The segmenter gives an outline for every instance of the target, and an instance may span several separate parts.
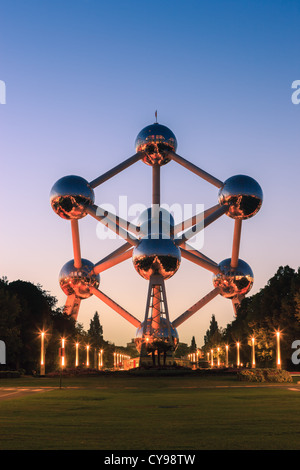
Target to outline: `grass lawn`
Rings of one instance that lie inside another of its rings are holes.
[[[300,386],[292,384],[269,385],[265,386],[238,382],[236,378],[208,377],[142,377],[104,376],[84,378],[63,378],[61,390],[59,386],[59,379],[36,378],[1,380],[0,389],[5,387],[35,387],[52,386],[53,390],[0,401],[0,450],[6,450],[88,450],[165,450],[254,449],[300,449]]]

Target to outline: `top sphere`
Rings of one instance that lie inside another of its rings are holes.
[[[255,215],[260,210],[263,199],[263,193],[259,184],[251,177],[243,175],[236,175],[226,180],[224,184],[220,189],[218,199],[220,204],[228,206],[227,215],[234,219],[247,219]]]
[[[53,210],[61,217],[68,220],[73,219],[80,219],[87,215],[86,209],[88,206],[93,204],[95,199],[93,190],[85,179],[79,176],[70,175],[63,177],[56,182],[52,188],[50,194],[50,202]]]
[[[171,160],[166,156],[169,150],[176,152],[177,146],[177,141],[175,136],[171,130],[167,127],[157,123],[155,123],[142,129],[138,135],[135,142],[136,152],[145,152],[145,157],[143,158],[143,162],[151,166],[155,164],[163,165],[169,162]]]

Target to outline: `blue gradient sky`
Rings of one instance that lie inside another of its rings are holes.
[[[172,129],[178,139],[178,153],[222,180],[239,173],[254,177],[264,189],[264,205],[257,215],[243,224],[240,256],[253,268],[255,280],[251,295],[263,287],[280,265],[299,266],[299,141],[300,107],[291,103],[291,83],[300,78],[299,46],[300,34],[300,4],[298,0],[242,1],[156,0],[152,1],[90,0],[0,0],[0,79],[5,81],[7,89],[6,105],[0,105],[1,209],[0,273],[11,281],[21,279],[40,284],[64,305],[65,297],[58,284],[58,273],[65,262],[72,258],[72,249],[70,224],[53,213],[49,203],[49,192],[56,180],[67,174],[76,174],[92,180],[133,154],[136,135],[145,126],[154,122],[154,111],[158,109],[158,120]],[[217,202],[217,189],[173,162],[162,168],[162,202],[213,205]],[[147,282],[137,275],[130,260],[101,275],[101,289],[139,319],[144,317]],[[212,289],[211,274],[184,260],[177,274],[166,283],[171,320],[175,318]],[[127,195],[129,204],[138,202],[151,204],[151,168],[140,162],[96,189],[96,204],[111,203],[117,207],[119,195]],[[96,298],[82,302],[79,320],[87,328],[95,311],[99,311],[105,338],[124,346],[135,334],[135,329]],[[219,297],[177,329],[181,340],[190,343],[193,334],[200,347],[212,314],[216,315],[220,327],[233,320],[231,302]],[[233,221],[225,216],[206,229],[203,252],[218,262],[231,255]],[[87,217],[79,223],[82,245],[82,256],[96,262],[122,243],[117,240],[100,241],[96,235],[96,220]]]

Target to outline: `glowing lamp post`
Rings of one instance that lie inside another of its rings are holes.
[[[240,348],[239,350],[240,346],[240,343],[238,342],[236,343],[237,351],[237,367],[240,367]]]
[[[101,349],[98,354],[98,369],[100,370],[103,366],[103,349]]]
[[[40,367],[40,375],[45,375],[45,356],[44,341],[45,333],[43,330],[41,333],[41,350]]]
[[[213,349],[211,349],[211,367],[215,366],[214,365],[213,356]]]
[[[61,357],[61,367],[62,369],[65,365],[65,340],[63,337],[61,340],[61,351],[60,349]]]
[[[228,366],[228,349],[229,349],[228,345],[225,345],[225,364],[227,368]]]
[[[220,350],[219,346],[217,349],[217,366],[219,369],[220,365],[220,357],[219,356]]]
[[[75,367],[78,367],[79,363],[79,344],[80,343],[76,342],[75,347]]]
[[[276,333],[277,344],[277,348],[276,361],[277,369],[281,369],[281,362],[280,345],[280,333],[278,330]]]
[[[89,367],[89,353],[90,347],[88,344],[86,347],[86,367]]]
[[[253,337],[251,338],[252,348],[252,368],[255,368],[256,367],[255,354],[255,338]]]

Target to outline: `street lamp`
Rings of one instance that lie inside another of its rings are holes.
[[[89,367],[89,351],[90,347],[88,344],[86,347],[87,354],[86,357],[86,367]]]
[[[65,340],[63,337],[61,340],[61,367],[64,367],[65,365]]]
[[[45,375],[45,358],[44,341],[45,333],[43,330],[41,333],[41,350],[40,367],[40,375]]]
[[[277,342],[277,352],[276,357],[277,355],[276,361],[277,369],[281,369],[281,362],[280,345],[280,331],[278,331],[276,332]]]
[[[211,349],[211,367],[215,366],[214,365],[213,356],[213,349]]]
[[[78,367],[79,363],[79,344],[80,343],[76,342],[75,347],[76,351],[75,358],[75,367]]]
[[[101,349],[98,354],[98,369],[100,370],[103,366],[103,349]]]
[[[240,343],[238,342],[236,343],[237,349],[237,367],[241,366],[240,365],[240,351],[239,353]]]
[[[227,345],[225,345],[225,354],[226,352],[225,357],[225,364],[227,368],[228,366],[228,352],[229,346]]]
[[[217,366],[219,369],[220,365],[220,359],[219,355],[220,349],[218,346],[217,351]]]
[[[252,368],[255,368],[256,364],[255,359],[255,340],[254,335],[251,339],[252,347]]]

